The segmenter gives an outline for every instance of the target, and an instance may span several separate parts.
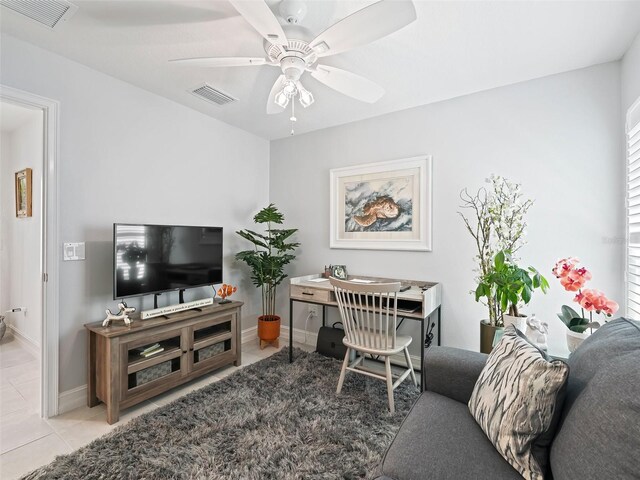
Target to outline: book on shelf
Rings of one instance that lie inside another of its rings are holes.
[[[157,348],[141,353],[141,356],[147,358],[151,356],[155,355],[163,351],[164,351],[164,347],[158,346]]]

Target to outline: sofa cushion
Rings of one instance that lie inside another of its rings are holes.
[[[497,480],[510,479],[521,479],[520,475],[500,456],[470,414],[466,405],[436,393],[426,391],[419,398],[404,421],[399,431],[385,455],[381,468],[383,476],[397,480],[414,480],[431,479],[438,480],[487,479]]]
[[[477,381],[469,403],[470,412],[501,455],[526,479],[542,480],[548,469],[548,447],[562,407],[561,402],[562,393],[569,373],[569,367],[558,359],[550,363],[541,351],[530,343],[514,326],[508,326],[502,338],[492,351]],[[542,438],[545,444],[540,449],[536,442]]]
[[[555,480],[574,479],[578,480],[599,479],[637,479],[640,471],[640,322],[623,319],[618,319],[603,326],[587,339],[569,358],[571,371],[567,386],[565,405],[560,426],[551,450],[551,465]]]

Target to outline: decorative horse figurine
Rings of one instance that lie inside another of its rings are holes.
[[[532,316],[528,318],[526,322],[528,326],[527,332],[527,336],[531,339],[535,346],[536,346],[542,350],[547,350],[547,344],[548,322],[537,320],[534,313]]]
[[[129,307],[123,302],[118,304],[119,311],[118,314],[114,314],[108,309],[105,311],[107,315],[106,319],[103,321],[102,326],[106,327],[110,325],[111,321],[117,321],[122,320],[127,326],[131,324],[132,320],[130,319],[129,314],[135,312],[135,307]]]

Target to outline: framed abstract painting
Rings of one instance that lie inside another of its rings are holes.
[[[330,248],[432,251],[432,156],[421,156],[410,158],[335,169],[330,170]]]

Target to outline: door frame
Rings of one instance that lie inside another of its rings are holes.
[[[60,102],[0,84],[0,100],[28,108],[41,110],[43,114],[43,160],[41,211],[41,249],[42,307],[40,375],[41,386],[40,391],[40,415],[45,418],[56,416],[58,412],[59,386],[59,311],[58,307],[59,295],[59,241],[58,194],[59,184],[57,167],[59,154],[59,120]]]

